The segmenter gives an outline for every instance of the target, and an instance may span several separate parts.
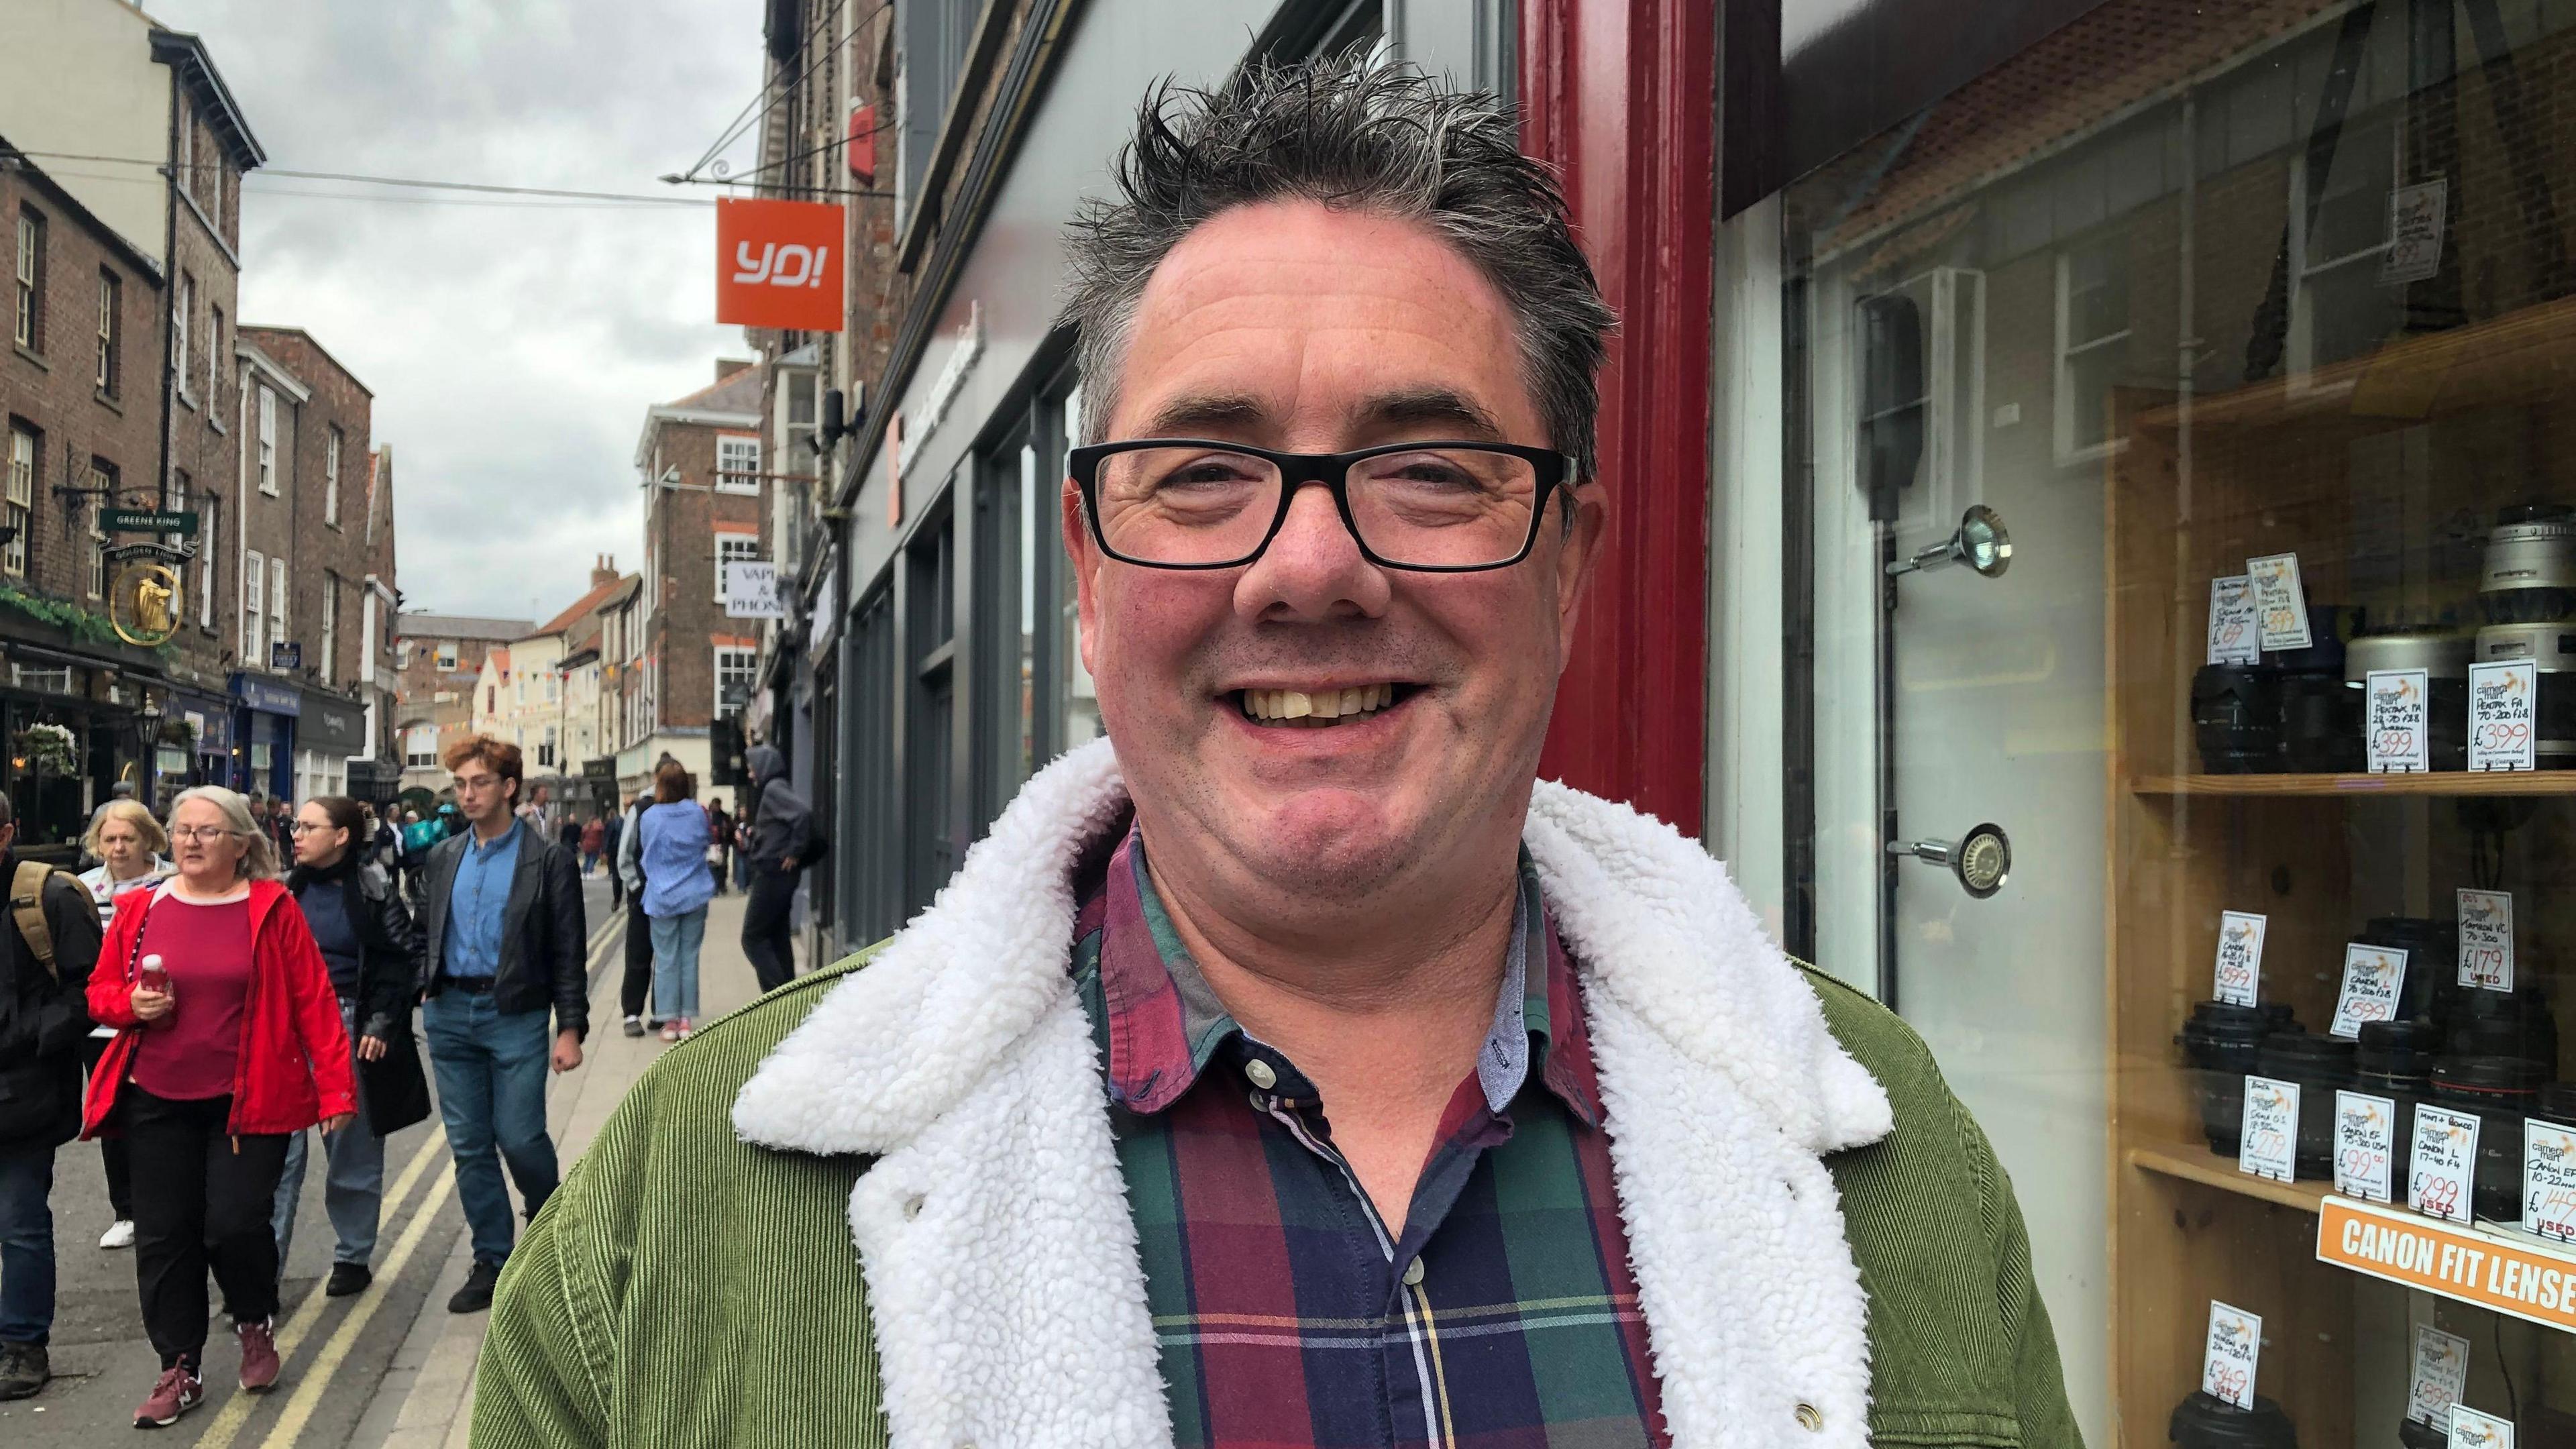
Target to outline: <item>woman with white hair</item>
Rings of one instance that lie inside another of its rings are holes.
[[[170,875],[174,868],[166,856],[168,837],[149,809],[130,797],[118,797],[99,807],[82,842],[86,853],[102,863],[78,876],[97,906],[102,930],[111,922],[117,898],[131,890],[148,886]],[[98,1241],[102,1249],[124,1249],[134,1242],[130,1170],[125,1143],[121,1137],[108,1137],[100,1142],[114,1220]],[[82,1049],[85,1069],[94,1073],[115,1032],[111,1027],[96,1027]]]
[[[207,1272],[221,1285],[241,1348],[240,1385],[253,1393],[274,1386],[280,1369],[270,1326],[277,1306],[278,1257],[269,1215],[289,1137],[319,1123],[327,1133],[347,1126],[356,1112],[351,1050],[325,959],[277,873],[275,850],[240,794],[213,786],[185,790],[173,802],[169,827],[178,872],[154,888],[120,898],[88,988],[90,1015],[119,1032],[90,1081],[83,1135],[118,1130],[128,1139],[133,1176],[138,1284],[146,1330],[160,1356],[160,1376],[135,1415],[137,1426],[167,1425],[203,1400],[202,1356],[208,1321]]]

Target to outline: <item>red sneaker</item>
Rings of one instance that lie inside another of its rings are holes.
[[[242,1350],[240,1381],[242,1388],[249,1392],[263,1392],[275,1386],[282,1366],[273,1341],[271,1322],[263,1320],[255,1323],[236,1323],[235,1328]]]
[[[139,1428],[164,1427],[176,1422],[179,1417],[202,1402],[204,1395],[202,1378],[190,1372],[185,1364],[172,1366],[162,1371],[151,1394],[136,1410],[134,1423]]]

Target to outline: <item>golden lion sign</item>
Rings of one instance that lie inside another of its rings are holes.
[[[171,638],[179,628],[181,577],[165,563],[143,559],[130,560],[117,572],[109,590],[108,609],[111,626],[124,641],[142,647],[156,647]]]

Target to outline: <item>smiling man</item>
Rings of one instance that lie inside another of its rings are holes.
[[[1510,116],[1403,71],[1327,62],[1149,99],[1109,200],[1076,223],[1072,304],[1090,410],[1062,497],[1087,662],[1109,734],[1033,778],[930,909],[885,945],[718,1024],[649,1072],[509,1261],[478,1385],[477,1443],[1069,1445],[2067,1445],[2077,1441],[2010,1185],[1918,1042],[1894,1017],[1783,958],[1714,860],[1661,822],[1534,777],[1554,698],[1616,487],[1594,476],[1595,380],[1611,321],[1548,175],[1518,154]]]

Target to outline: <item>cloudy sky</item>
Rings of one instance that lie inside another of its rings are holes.
[[[582,592],[593,554],[609,552],[629,571],[641,562],[641,503],[631,462],[645,407],[703,387],[718,355],[749,355],[739,329],[712,324],[713,208],[468,198],[252,175],[245,200],[241,321],[304,326],[374,392],[373,439],[395,452],[399,582],[409,609],[543,619]],[[694,164],[760,89],[760,7],[756,0],[407,0],[391,5],[335,0],[144,0],[163,24],[202,35],[274,168],[710,198],[713,188],[666,188],[653,178]],[[749,133],[727,153],[747,168],[756,137]]]

